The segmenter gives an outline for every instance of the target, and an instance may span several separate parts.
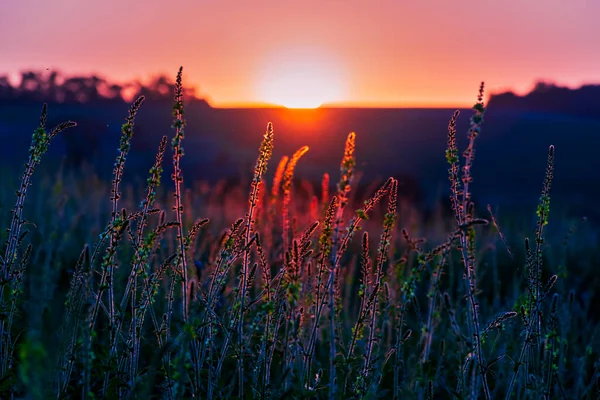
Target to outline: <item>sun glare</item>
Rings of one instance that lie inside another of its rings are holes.
[[[325,103],[336,102],[344,100],[345,91],[343,79],[339,69],[331,61],[321,57],[310,57],[305,55],[301,57],[297,55],[296,57],[286,57],[270,64],[263,71],[258,83],[257,97],[260,101],[290,108],[316,108]]]

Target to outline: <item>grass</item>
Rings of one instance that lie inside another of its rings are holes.
[[[478,207],[471,195],[471,169],[475,167],[475,145],[482,130],[485,109],[482,83],[468,134],[468,147],[461,153],[456,145],[457,112],[449,119],[447,152],[450,209],[447,217],[441,208],[426,220],[405,203],[392,176],[363,201],[356,200],[355,133],[349,133],[341,160],[339,181],[334,189],[326,172],[318,190],[304,182],[308,197],[298,196],[294,169],[309,150],[306,146],[280,160],[271,180],[266,172],[278,134],[270,122],[261,141],[247,199],[217,188],[186,189],[181,168],[185,122],[180,68],[174,97],[171,151],[174,172],[170,189],[162,185],[163,164],[169,141],[162,137],[144,189],[122,183],[131,142],[135,137],[135,117],[145,98],[135,100],[126,118],[110,184],[94,178],[93,172],[46,174],[30,189],[34,173],[54,136],[76,124],[68,121],[47,132],[45,105],[10,214],[5,205],[15,193],[2,186],[0,210],[8,222],[0,265],[0,398],[169,398],[276,398],[511,399],[596,398],[600,395],[598,330],[589,293],[570,272],[583,269],[585,248],[571,246],[581,226],[573,225],[560,245],[547,239],[555,148],[549,147],[546,177],[540,177],[541,197],[531,210],[538,220],[528,233],[505,230],[490,208]]]

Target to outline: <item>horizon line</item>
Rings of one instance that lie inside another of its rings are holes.
[[[204,93],[199,90],[202,85],[192,84],[187,87],[196,91],[195,97],[200,100],[204,100],[211,108],[222,109],[242,108],[253,109],[259,108],[270,109],[274,108],[279,109],[303,110],[318,109],[355,109],[359,108],[370,109],[462,109],[471,108],[475,102],[462,100],[452,101],[421,100],[417,101],[377,101],[369,100],[365,101],[353,100],[324,103],[316,107],[303,108],[291,107],[257,100],[227,101],[216,102],[209,93]],[[63,78],[90,76],[96,76],[110,83],[122,84],[133,83],[148,84],[152,79],[162,76],[169,79],[169,75],[163,72],[147,73],[143,79],[120,80],[98,71],[66,73],[62,68],[44,68],[27,67],[16,71],[0,73],[0,77],[6,77],[9,84],[14,87],[20,84],[19,75],[26,72],[40,73],[44,75],[49,72],[54,72]],[[511,93],[519,97],[526,95],[532,92],[536,84],[545,83],[560,88],[566,88],[572,90],[577,90],[587,86],[599,86],[600,82],[581,82],[575,85],[569,85],[548,79],[538,78],[531,89],[524,91],[512,87],[496,88],[486,93],[486,103],[496,95]],[[127,96],[122,97],[127,101]]]
[[[296,111],[307,111],[323,109],[458,109],[472,108],[473,104],[469,103],[462,103],[457,102],[449,103],[431,102],[433,103],[419,102],[412,103],[408,102],[397,103],[373,102],[346,102],[324,103],[316,107],[288,107],[278,104],[263,102],[223,102],[216,104],[212,103],[209,99],[203,98],[212,108],[219,109],[278,109]]]

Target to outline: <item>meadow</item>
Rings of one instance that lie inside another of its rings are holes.
[[[361,160],[356,159],[357,134],[349,133],[343,148],[327,157],[340,161],[338,173],[323,172],[319,184],[296,175],[296,168],[313,149],[303,146],[277,160],[272,157],[277,141],[277,127],[265,120],[265,133],[255,135],[257,153],[253,173],[233,186],[224,182],[186,185],[182,174],[186,121],[180,69],[174,96],[172,134],[156,143],[155,158],[145,182],[132,183],[125,180],[136,134],[135,115],[145,105],[143,96],[133,102],[122,128],[110,180],[88,167],[70,171],[45,168],[44,156],[55,140],[76,124],[69,121],[46,127],[51,110],[44,105],[21,176],[3,176],[0,191],[1,252],[0,265],[0,397],[8,399],[179,398],[470,399],[590,399],[600,398],[600,330],[594,305],[599,284],[596,274],[598,227],[581,216],[574,216],[552,208],[555,159],[560,160],[562,148],[540,146],[533,158],[546,157],[545,173],[540,165],[539,196],[531,201],[529,217],[501,214],[472,196],[479,141],[485,141],[483,82],[470,116],[450,112],[444,152],[435,156],[446,159],[448,198],[425,208],[403,193],[395,176],[381,182],[358,180]],[[458,118],[470,118],[466,141],[457,131]],[[173,174],[164,177],[167,162]]]

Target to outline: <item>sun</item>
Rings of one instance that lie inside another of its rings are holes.
[[[340,70],[333,61],[322,56],[301,54],[281,56],[263,68],[258,84],[257,97],[262,102],[279,105],[289,108],[316,108],[324,104],[343,100],[345,93],[344,80]]]

